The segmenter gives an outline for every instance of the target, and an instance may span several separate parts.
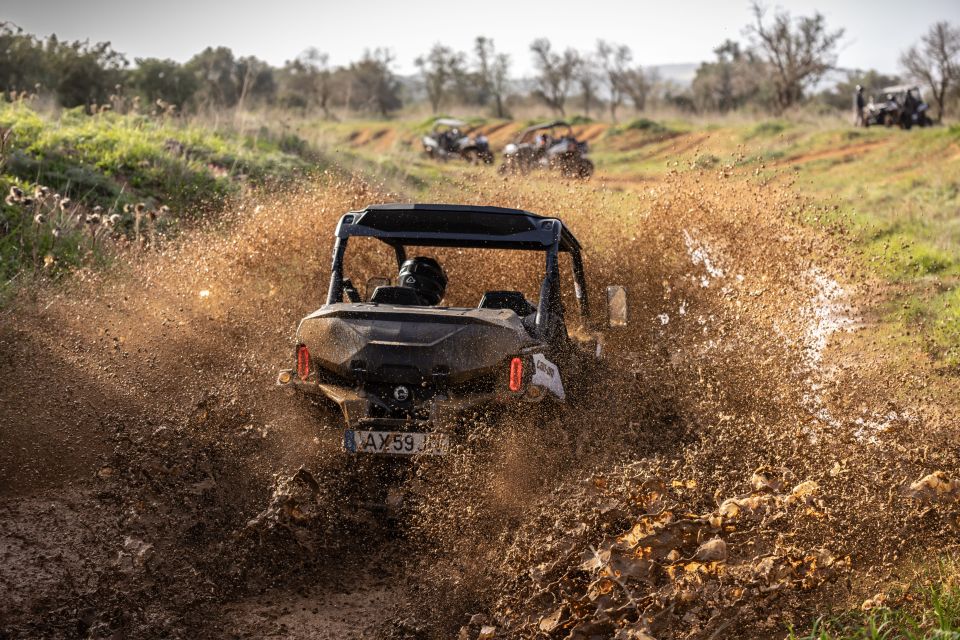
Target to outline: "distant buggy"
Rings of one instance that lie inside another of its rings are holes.
[[[578,340],[570,336],[561,297],[561,254],[568,254],[580,319],[588,326],[589,302],[580,243],[559,219],[540,216],[526,211],[494,207],[435,204],[375,205],[343,215],[336,229],[331,276],[325,304],[299,322],[293,366],[279,371],[277,385],[328,400],[340,408],[345,424],[343,447],[349,453],[400,455],[444,454],[452,444],[448,426],[466,411],[486,406],[565,401],[601,355],[599,335]],[[486,290],[476,307],[443,306],[446,276],[434,258],[407,256],[410,247],[443,247],[542,253],[544,268],[538,300],[529,300],[518,290]],[[364,300],[345,270],[345,256],[352,238],[374,238],[389,246],[400,274],[395,282],[367,283],[372,290]],[[626,295],[623,287],[608,287],[609,324],[626,325]]]
[[[554,121],[529,127],[520,132],[513,142],[504,147],[503,161],[499,169],[501,174],[526,174],[535,169],[540,168],[552,169],[560,172],[564,177],[586,179],[590,178],[594,171],[594,165],[588,157],[588,142],[576,139],[571,126],[566,121]]]
[[[863,126],[898,126],[904,129],[909,129],[915,126],[923,127],[932,126],[933,122],[928,115],[929,105],[924,101],[920,88],[916,86],[895,86],[885,88],[865,106]]]
[[[431,158],[442,160],[459,157],[473,164],[480,162],[487,164],[493,164],[494,156],[490,149],[488,139],[482,134],[471,135],[466,122],[459,120],[442,118],[436,120],[430,133],[422,138],[424,153]]]

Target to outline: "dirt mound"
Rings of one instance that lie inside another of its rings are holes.
[[[225,218],[156,253],[122,256],[128,265],[109,275],[91,273],[17,300],[3,323],[1,423],[25,428],[0,430],[4,519],[0,548],[14,549],[15,569],[0,574],[16,596],[0,603],[1,632],[14,636],[222,636],[237,632],[322,637],[316,627],[368,637],[381,620],[383,637],[448,637],[496,628],[502,638],[620,633],[620,637],[709,637],[737,621],[744,636],[765,637],[848,595],[846,577],[863,567],[894,567],[898,557],[942,539],[948,508],[936,505],[919,516],[908,486],[936,469],[957,469],[955,448],[919,449],[949,436],[952,416],[892,398],[882,371],[831,361],[830,338],[853,325],[856,289],[843,280],[831,240],[792,222],[807,206],[791,189],[724,172],[685,171],[632,195],[591,185],[481,178],[437,188],[432,199],[519,207],[563,218],[584,244],[591,291],[616,283],[630,287],[630,329],[606,338],[607,370],[576,402],[546,415],[477,416],[475,453],[415,465],[398,480],[411,497],[399,522],[385,522],[360,506],[369,477],[339,453],[338,416],[273,391],[274,371],[288,361],[296,322],[323,300],[332,229],[339,214],[370,202],[397,199],[359,182],[329,175],[295,192],[244,199]],[[451,250],[444,264],[463,299],[480,300],[475,283],[528,278],[519,255],[483,264]],[[47,501],[66,519],[64,541],[52,543],[45,526]],[[374,254],[360,251],[350,269],[361,279],[378,273]],[[67,589],[53,589],[67,570],[73,578]],[[363,625],[343,618],[344,601]],[[89,562],[70,559],[90,544]]]

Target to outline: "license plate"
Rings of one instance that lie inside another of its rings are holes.
[[[447,434],[437,433],[417,433],[352,430],[345,430],[344,441],[344,447],[347,452],[354,453],[362,453],[408,455],[445,455],[449,448],[449,438]]]

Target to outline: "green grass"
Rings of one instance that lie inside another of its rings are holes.
[[[630,131],[639,131],[651,134],[657,136],[672,135],[676,133],[673,129],[666,125],[656,121],[646,118],[637,118],[625,124],[611,127],[607,131],[606,136],[615,136]]]
[[[858,609],[819,618],[813,624],[809,632],[801,633],[791,629],[789,640],[960,640],[960,566],[955,558],[943,558],[935,566],[904,592],[889,594],[885,601],[866,611]],[[896,606],[888,605],[892,600]]]
[[[91,116],[76,108],[58,114],[40,112],[26,104],[0,102],[0,127],[12,130],[12,141],[0,162],[0,188],[4,198],[15,185],[31,196],[39,185],[73,201],[69,216],[51,204],[0,202],[0,295],[21,276],[40,273],[59,274],[81,264],[99,264],[105,259],[102,249],[123,236],[132,237],[135,221],[129,209],[140,202],[151,212],[165,204],[171,210],[156,225],[167,230],[202,213],[219,210],[227,198],[251,186],[271,185],[292,179],[322,165],[322,158],[302,139],[288,131],[279,135],[264,127],[254,132],[216,131],[175,120],[109,113]],[[87,225],[87,219],[97,206],[103,223],[113,214],[120,216],[108,229]]]
[[[753,127],[742,137],[746,140],[751,140],[760,137],[769,137],[779,135],[791,127],[790,123],[779,120],[763,121]]]

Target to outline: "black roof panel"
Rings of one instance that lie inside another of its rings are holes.
[[[486,206],[439,204],[384,204],[369,206],[362,210],[345,215],[337,229],[337,236],[373,236],[393,245],[450,246],[528,249],[544,249],[558,240],[562,251],[579,251],[579,243],[559,220],[538,215],[524,210]]]

